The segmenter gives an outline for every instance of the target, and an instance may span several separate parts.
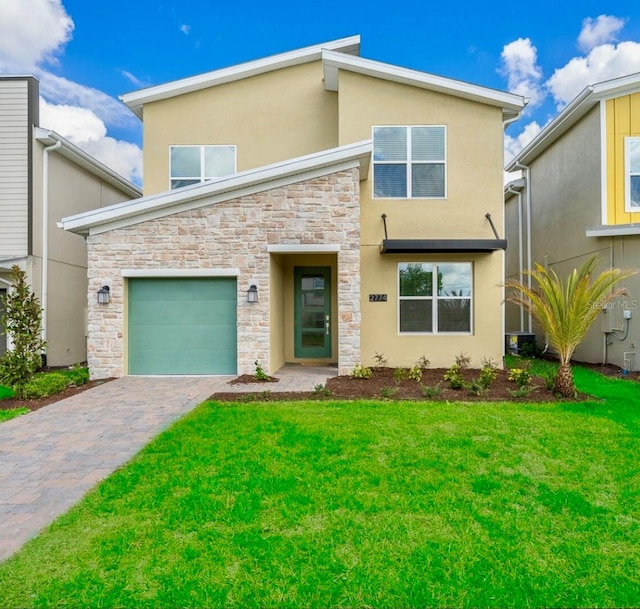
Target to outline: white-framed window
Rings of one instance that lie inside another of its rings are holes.
[[[414,125],[412,126],[373,126],[373,198],[446,198],[446,125]]]
[[[624,137],[625,147],[625,211],[630,212],[640,212],[640,137]]]
[[[177,145],[170,147],[170,181],[171,189],[174,189],[202,182],[207,180],[232,174],[236,172],[236,145]]]
[[[398,330],[400,334],[413,334],[472,333],[472,295],[473,275],[472,262],[439,262],[435,263],[413,262],[400,262],[398,266]]]

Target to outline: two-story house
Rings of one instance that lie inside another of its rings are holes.
[[[423,355],[435,366],[449,366],[460,352],[468,353],[478,365],[484,356],[499,361],[503,353],[502,277],[504,256],[502,186],[504,123],[517,118],[525,103],[520,96],[359,57],[360,38],[355,36],[140,90],[121,98],[144,123],[144,198],[62,219],[63,228],[86,236],[89,250],[89,362],[94,377],[130,374],[220,374],[253,373],[256,360],[271,374],[287,363],[335,363],[344,374],[358,363],[373,364],[375,353],[383,354],[391,366],[411,366]],[[98,304],[96,294],[104,286],[109,287],[110,303]]]
[[[16,264],[27,273],[27,280],[42,306],[42,333],[47,345],[45,355],[46,362],[53,366],[68,365],[86,360],[87,262],[86,248],[82,239],[58,229],[55,222],[63,216],[83,212],[94,206],[104,206],[141,196],[139,189],[56,133],[39,127],[39,105],[38,82],[33,76],[0,76],[0,296],[4,296],[11,287],[11,267]],[[6,350],[8,339],[4,327],[0,323],[0,355]],[[0,298],[0,319],[4,315]]]
[[[565,276],[594,254],[600,257],[601,269],[617,267],[640,267],[640,74],[634,74],[588,86],[507,165],[507,171],[521,171],[521,176],[505,187],[506,234],[509,241],[506,266],[506,276],[517,276],[537,262],[553,269],[561,276]],[[576,360],[595,363],[609,362],[628,370],[637,370],[640,363],[637,352],[640,341],[640,276],[625,281],[630,296],[610,304],[575,353]],[[545,340],[529,317],[520,313],[512,304],[507,306],[506,331],[537,332],[537,342],[543,346]]]

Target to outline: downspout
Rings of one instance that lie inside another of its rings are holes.
[[[530,291],[532,288],[532,278],[530,273],[532,269],[532,256],[531,233],[531,195],[530,172],[530,168],[516,161],[514,166],[525,171],[526,197],[526,208],[527,224],[526,228],[527,238],[527,269],[528,273],[527,280],[527,286]],[[528,333],[532,333],[532,313],[528,312]]]
[[[41,277],[41,306],[42,310],[41,333],[41,337],[45,344],[42,363],[46,365],[47,316],[48,310],[48,232],[49,200],[49,178],[48,165],[49,153],[61,147],[62,143],[59,139],[53,144],[43,149],[42,170],[42,254]]]
[[[522,240],[522,192],[515,190],[509,185],[506,192],[517,195],[518,197],[518,232],[519,276],[519,280],[522,284],[524,276],[523,272],[524,268]],[[524,332],[524,311],[522,307],[520,307],[520,332]]]

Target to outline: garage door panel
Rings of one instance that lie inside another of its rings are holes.
[[[235,374],[237,369],[237,319],[236,315],[237,299],[237,287],[235,278],[164,278],[138,279],[129,279],[129,374]]]

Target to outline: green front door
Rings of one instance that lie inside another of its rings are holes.
[[[330,267],[296,267],[294,271],[295,321],[295,358],[326,358],[331,357],[331,272]]]

